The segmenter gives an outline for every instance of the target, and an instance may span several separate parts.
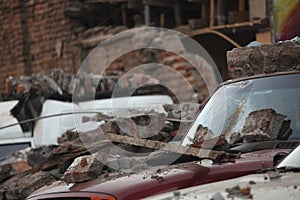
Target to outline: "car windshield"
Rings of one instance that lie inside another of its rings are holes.
[[[249,142],[256,140],[269,140],[278,139],[287,140],[300,139],[300,74],[287,74],[285,75],[265,77],[239,81],[226,84],[219,88],[212,96],[200,113],[188,132],[182,142],[182,146],[192,146],[199,138],[199,133],[203,140],[221,136],[229,142],[230,138],[234,135],[239,135]],[[249,139],[251,134],[257,139]]]

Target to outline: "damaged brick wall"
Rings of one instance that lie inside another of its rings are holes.
[[[143,49],[134,50],[119,56],[118,58],[114,60],[114,56],[120,52],[120,49],[131,49],[133,45],[131,44],[140,44],[149,43],[149,45],[155,42],[153,35],[139,32],[133,32],[128,36],[119,36],[118,42],[110,42],[106,49],[105,43],[87,59],[89,64],[87,67],[88,71],[96,74],[101,72],[102,68],[94,67],[103,61],[103,54],[105,54],[105,59],[109,60],[113,60],[106,69],[106,72],[115,71],[120,71],[125,73],[130,72],[133,68],[137,67],[135,73],[147,74],[151,74],[152,78],[159,80],[159,82],[170,89],[173,89],[174,94],[181,94],[184,96],[184,100],[188,100],[192,98],[190,92],[186,87],[185,81],[187,81],[194,90],[197,96],[199,102],[204,102],[209,96],[209,92],[208,88],[216,88],[218,84],[217,76],[211,67],[201,55],[188,52],[186,59],[180,55],[160,49],[142,48]],[[108,29],[108,27],[95,27],[80,34],[78,39],[81,44],[90,51],[98,44],[110,36],[112,36],[127,29],[121,26]],[[167,66],[171,68],[163,68],[159,71],[152,68],[148,68],[144,70],[138,70],[138,66],[151,63],[155,63]],[[171,71],[176,70],[184,78],[180,79]],[[198,65],[194,67],[190,62],[192,61]],[[165,41],[167,36],[160,36]],[[196,68],[196,67],[201,70],[199,73]],[[103,48],[105,51],[102,55]],[[120,48],[120,42],[122,45]]]
[[[41,72],[49,75],[56,68],[62,69],[67,73],[75,74],[86,56],[94,47],[104,40],[114,35],[127,29],[125,26],[98,26],[88,29],[84,27],[80,19],[69,18],[64,14],[68,7],[68,1],[59,0],[55,1],[37,0],[26,0],[22,1],[12,0],[11,1],[5,0],[0,5],[0,37],[0,50],[1,54],[0,59],[0,93],[5,92],[5,81],[10,76],[17,78],[23,75],[29,76],[36,73]],[[188,62],[178,56],[157,50],[152,53],[145,49],[131,52],[123,56],[112,62],[108,70],[121,72],[126,72],[139,65],[146,63],[159,63],[167,65],[173,68],[182,74],[191,85],[197,94],[199,102],[203,102],[209,95],[206,84],[210,84],[213,88],[218,84],[210,70],[206,70],[203,75],[198,74]],[[118,47],[109,47],[108,54],[118,50]],[[175,78],[171,81],[174,86],[181,85]],[[137,40],[142,39],[147,39],[147,34],[136,37]],[[130,40],[126,40],[121,44],[131,46]],[[177,87],[179,92],[186,91],[186,88]],[[204,82],[202,75],[208,78],[209,83]],[[163,73],[161,76],[166,77]],[[201,57],[199,63],[201,63]]]
[[[30,75],[42,71],[48,74],[54,68],[61,68],[68,72],[74,73],[80,65],[82,59],[81,55],[82,51],[74,40],[76,33],[82,29],[81,25],[75,20],[71,20],[65,16],[64,11],[68,1],[61,0],[54,1],[40,0],[26,0],[22,1],[14,0],[1,1],[0,8],[0,50],[1,54],[0,59],[0,91],[3,92],[5,80],[8,76],[14,76],[18,77],[22,75]]]
[[[281,43],[250,47],[237,48],[227,52],[227,60],[229,75],[230,78],[237,78],[249,76],[259,74],[279,72],[288,71],[300,70],[300,41],[287,41]]]

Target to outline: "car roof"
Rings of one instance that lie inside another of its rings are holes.
[[[238,78],[234,79],[230,79],[220,84],[220,86],[221,86],[237,82],[242,81],[255,79],[260,78],[269,77],[278,76],[287,75],[296,74],[300,74],[300,71],[288,71],[286,72],[278,72],[267,74],[259,74],[251,76]]]

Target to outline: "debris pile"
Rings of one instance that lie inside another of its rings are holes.
[[[30,76],[22,76],[18,78],[15,78],[11,76],[6,79],[6,85],[5,92],[2,96],[2,100],[19,99],[23,96],[29,93],[33,93],[35,91],[44,94],[45,98],[49,98],[61,100],[65,101],[69,101],[72,99],[71,96],[73,92],[77,92],[82,95],[92,93],[101,92],[112,91],[114,87],[117,82],[119,74],[116,74],[108,76],[100,77],[89,73],[76,75],[71,74],[59,69],[54,69],[49,75],[45,75],[45,74],[41,72]],[[75,79],[80,85],[77,91],[73,91],[75,82]]]
[[[20,161],[16,162],[10,161],[12,162],[1,166],[1,170],[5,173],[8,169],[11,173],[6,173],[6,176],[0,176],[6,178],[1,180],[0,193],[1,199],[23,199],[35,190],[45,185],[50,184],[56,180],[60,179],[68,166],[68,164],[71,164],[76,157],[83,155],[89,154],[89,152],[84,148],[79,140],[71,142],[67,142],[63,144],[58,146],[40,147],[36,149],[31,149],[27,154],[27,160]],[[17,168],[14,166],[21,165]],[[22,169],[19,171],[16,169]]]
[[[286,120],[286,115],[278,113],[273,109],[269,108],[250,112],[246,118],[241,133],[237,132],[233,133],[230,137],[229,143],[227,140],[225,135],[221,134],[216,137],[210,129],[199,124],[192,142],[191,147],[195,147],[207,149],[221,150],[225,151],[229,149],[230,147],[240,143],[247,143],[260,141],[281,140],[287,140],[292,133],[293,130],[290,128],[291,120]]]
[[[67,131],[64,136],[58,139],[59,145],[44,146],[26,151],[26,155],[18,156],[12,156],[5,159],[1,160],[0,173],[0,196],[4,199],[23,199],[32,192],[37,189],[56,180],[63,180],[68,183],[80,182],[96,178],[120,169],[126,169],[130,172],[144,169],[149,167],[146,161],[153,158],[153,156],[145,156],[153,151],[154,148],[161,140],[163,145],[172,140],[179,135],[177,141],[181,138],[189,125],[191,121],[185,123],[184,131],[179,132],[179,127],[180,119],[167,119],[165,114],[158,113],[153,111],[147,112],[135,111],[133,116],[129,118],[124,117],[115,119],[111,116],[103,114],[98,114],[93,118],[94,122],[101,124],[96,131],[79,132],[76,130]],[[128,137],[134,142],[145,139],[153,143],[152,146],[144,146],[137,143],[129,143]],[[153,130],[148,127],[149,120],[157,124],[158,131],[153,134],[148,135]],[[142,153],[139,157],[126,157],[126,152]],[[169,112],[175,112],[180,113],[180,111],[176,111],[174,106],[165,105]],[[117,151],[109,146],[112,142],[125,152]],[[101,130],[107,137],[103,139],[97,130]],[[122,124],[125,128],[130,123],[129,130],[121,130]],[[88,147],[85,142],[92,144]],[[120,139],[116,140],[118,135]],[[104,163],[98,160],[105,161]],[[182,113],[186,116],[189,115]]]
[[[287,139],[291,133],[292,132],[287,132],[280,130],[284,122],[288,122],[283,120],[287,117],[286,116],[278,113],[276,113],[276,111],[272,109],[262,109],[264,110],[255,111],[251,112],[246,119],[242,132],[244,139],[248,142],[279,139]]]
[[[4,159],[0,168],[0,197],[3,199],[23,199],[35,190],[45,185],[50,184],[56,180],[62,180],[68,183],[74,183],[81,182],[101,177],[110,177],[110,174],[120,173],[120,169],[125,173],[130,174],[159,165],[164,165],[161,161],[171,164],[168,159],[174,159],[166,152],[174,152],[174,155],[180,155],[184,154],[200,158],[205,158],[212,159],[217,162],[233,160],[239,156],[219,151],[208,150],[190,147],[185,147],[169,143],[171,141],[179,141],[192,121],[180,118],[176,119],[166,118],[165,114],[158,113],[154,111],[135,111],[131,117],[123,117],[117,118],[104,114],[99,114],[92,118],[95,121],[85,122],[99,124],[95,130],[85,131],[78,131],[79,129],[67,131],[64,136],[57,139],[60,144],[40,147],[26,151],[26,156],[15,157],[10,157],[7,163]],[[174,113],[181,114],[189,118],[191,113],[187,113],[178,111],[175,106],[164,105],[169,117]],[[152,120],[157,126],[158,131],[153,134],[149,134],[153,129],[148,129],[147,124]],[[129,128],[127,131],[120,128],[122,124]],[[181,120],[185,121],[182,129],[179,125]],[[160,177],[153,176],[152,178],[163,181]],[[24,158],[21,162],[19,158]]]

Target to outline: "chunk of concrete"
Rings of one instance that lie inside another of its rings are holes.
[[[259,74],[290,71],[299,71],[300,69],[299,65],[300,61],[299,57],[300,53],[300,44],[297,42],[286,41],[281,43],[273,44],[267,44],[260,46],[248,47],[236,48],[232,50],[227,52],[227,62],[229,74],[229,78],[239,78]]]
[[[97,160],[95,156],[96,155],[85,155],[87,156],[83,156],[76,158],[66,171],[64,174],[63,180],[67,183],[76,183],[85,181],[93,179],[99,177],[97,176],[101,174],[102,169],[104,165]]]
[[[278,138],[278,135],[285,117],[287,117],[286,116],[276,112],[276,111],[270,108],[266,109],[264,109],[256,111],[251,112],[246,119],[245,123],[242,130],[242,135],[244,139],[248,142],[260,141],[267,140],[273,140]]]

